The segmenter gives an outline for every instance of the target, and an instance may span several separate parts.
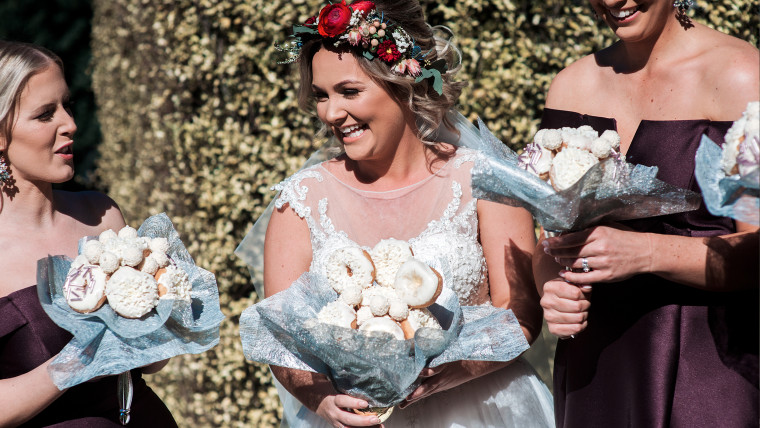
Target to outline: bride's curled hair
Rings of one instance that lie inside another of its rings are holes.
[[[453,129],[446,116],[447,112],[454,107],[462,90],[467,83],[453,80],[461,65],[461,52],[450,40],[452,33],[447,27],[431,27],[425,20],[422,8],[417,0],[375,0],[375,6],[385,19],[394,22],[408,34],[426,55],[425,59],[428,64],[440,59],[445,60],[447,67],[442,74],[442,90],[440,94],[434,89],[432,79],[425,79],[415,83],[415,78],[407,74],[401,75],[394,73],[388,65],[379,59],[370,60],[345,46],[344,51],[353,54],[359,65],[375,82],[386,90],[398,102],[406,105],[417,118],[418,135],[422,141],[428,144],[435,144],[429,138],[442,123]],[[324,46],[335,49],[323,43],[323,38],[305,43],[301,50],[299,61],[300,76],[299,105],[303,110],[314,113],[315,108],[311,87],[312,77],[312,58]]]

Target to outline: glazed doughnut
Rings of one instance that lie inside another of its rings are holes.
[[[365,251],[358,247],[344,247],[334,252],[329,256],[326,267],[326,276],[335,290],[340,294],[347,285],[357,285],[363,288],[371,286],[375,277],[375,269],[369,254]]]
[[[101,268],[95,265],[83,264],[69,271],[63,286],[63,292],[67,302],[72,309],[80,313],[90,313],[100,308],[106,300],[105,290],[107,277]]]
[[[371,332],[380,332],[389,333],[396,339],[401,340],[405,340],[404,333],[402,329],[397,322],[387,317],[375,317],[363,322],[359,329],[360,331]]]
[[[442,278],[438,272],[419,260],[412,258],[404,263],[399,269],[394,283],[394,287],[399,297],[411,308],[420,308],[428,306],[436,301],[442,290]]]
[[[339,301],[335,301],[327,304],[321,309],[317,316],[318,321],[327,324],[348,328],[354,329],[357,327],[356,312],[351,306]]]
[[[158,289],[156,280],[153,276],[126,266],[122,266],[113,274],[106,284],[106,295],[109,304],[116,313],[126,318],[139,318],[145,315],[153,309],[158,304]]]
[[[382,240],[375,245],[370,254],[376,270],[376,281],[379,285],[392,288],[397,271],[400,266],[413,255],[411,248],[407,242],[391,238]]]

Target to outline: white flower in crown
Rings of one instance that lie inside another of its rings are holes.
[[[393,31],[392,35],[395,40],[397,48],[400,53],[404,53],[411,45],[411,41],[409,37],[405,31],[400,28],[398,28]]]
[[[363,11],[357,9],[352,12],[352,15],[349,22],[349,26],[354,27],[356,26],[362,21],[363,17]]]

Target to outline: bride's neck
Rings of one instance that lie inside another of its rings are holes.
[[[50,183],[41,183],[23,182],[14,184],[15,188],[8,189],[4,186],[0,194],[0,223],[3,227],[30,228],[40,228],[52,225],[55,217],[55,207],[54,192]]]

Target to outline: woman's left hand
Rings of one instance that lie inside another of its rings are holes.
[[[651,241],[648,234],[624,229],[619,225],[612,226],[597,226],[582,231],[565,234],[543,240],[544,251],[555,259],[560,265],[569,267],[574,270],[562,272],[563,279],[569,282],[577,284],[588,284],[604,282],[618,282],[640,273],[650,272],[651,268]],[[584,273],[584,260],[588,271]]]

